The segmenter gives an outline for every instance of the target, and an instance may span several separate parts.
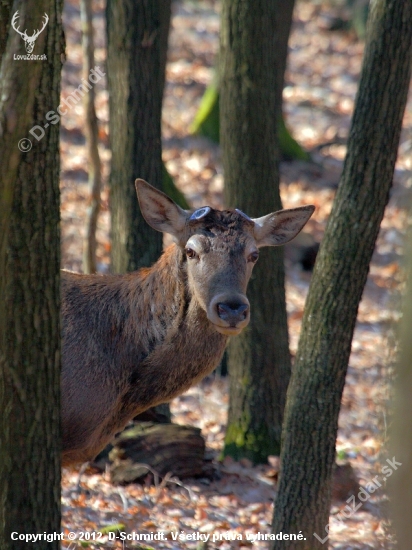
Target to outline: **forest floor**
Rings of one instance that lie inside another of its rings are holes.
[[[63,470],[62,501],[64,531],[85,532],[100,531],[108,525],[121,524],[124,531],[142,534],[162,533],[166,540],[146,542],[144,548],[204,548],[225,550],[246,547],[261,549],[269,547],[266,541],[251,540],[253,535],[270,533],[277,476],[277,459],[271,458],[266,465],[254,467],[248,462],[218,461],[224,438],[228,399],[228,383],[226,379],[211,377],[171,403],[173,422],[198,426],[206,440],[208,454],[214,457],[215,479],[201,478],[158,485],[136,484],[120,487],[112,485],[108,476],[89,469],[81,478],[82,493],[76,493],[77,469]],[[403,286],[402,253],[410,197],[412,158],[412,101],[410,97],[406,111],[393,188],[375,250],[368,280],[360,307],[342,403],[337,442],[338,459],[351,464],[360,484],[367,487],[374,477],[382,485],[364,504],[356,497],[356,510],[339,522],[339,513],[347,503],[335,499],[331,513],[329,547],[336,550],[393,548],[388,522],[383,467],[387,458],[387,431],[395,349],[394,327],[399,318],[400,292]],[[317,210],[306,228],[317,240],[321,240],[339,179],[346,150],[346,143],[362,60],[363,44],[352,32],[332,32],[327,29],[334,14],[330,6],[301,1],[296,6],[284,95],[286,120],[295,138],[312,156],[313,162],[283,162],[281,192],[284,207],[315,203]],[[218,42],[220,2],[212,0],[193,2],[179,0],[174,2],[163,116],[164,161],[175,182],[193,206],[222,206],[223,174],[219,147],[202,138],[191,136],[189,129],[206,86],[211,81]],[[62,118],[61,144],[62,240],[62,267],[81,272],[82,242],[89,193],[87,183],[87,162],[84,134],[84,112],[81,101]],[[104,79],[96,85],[104,184],[97,236],[99,271],[107,271],[110,263],[110,222],[107,185],[110,163],[108,131],[108,96]],[[64,66],[62,99],[66,97],[80,84],[82,59],[79,5],[77,0],[66,0],[64,17],[67,45],[67,60]],[[296,352],[302,313],[311,276],[297,264],[287,261],[287,302],[292,355]],[[95,3],[96,63],[105,73],[104,3],[100,0]],[[174,535],[183,534],[210,535],[208,546],[193,540],[173,540]],[[140,544],[109,541],[107,535],[100,540],[104,548],[138,548]],[[103,547],[90,541],[90,548]]]

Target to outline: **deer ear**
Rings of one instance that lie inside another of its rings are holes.
[[[136,190],[139,203],[142,214],[147,223],[155,230],[171,234],[178,239],[181,238],[187,220],[189,215],[186,211],[181,208],[171,199],[165,194],[152,186],[142,179],[136,179],[135,184]]]
[[[254,234],[257,247],[270,246],[277,246],[286,244],[294,238],[303,228],[315,210],[314,206],[310,205],[291,209],[278,211],[256,219],[251,220],[255,222]]]

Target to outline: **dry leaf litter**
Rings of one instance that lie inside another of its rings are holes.
[[[165,480],[156,486],[150,483],[113,487],[107,475],[88,469],[81,477],[81,493],[77,491],[78,469],[63,470],[62,491],[63,529],[67,532],[98,532],[110,525],[119,524],[122,531],[142,534],[163,533],[167,540],[141,543],[110,541],[107,534],[97,543],[88,541],[89,548],[204,548],[224,550],[251,547],[257,549],[268,548],[268,542],[248,540],[258,533],[270,533],[279,459],[271,456],[267,465],[254,467],[246,460],[237,463],[229,459],[217,461],[223,445],[228,403],[228,383],[226,379],[211,377],[171,403],[173,422],[198,426],[206,440],[208,456],[214,458],[215,479]],[[399,294],[403,287],[402,254],[411,186],[412,102],[408,100],[391,198],[383,221],[359,313],[342,404],[337,442],[338,457],[351,465],[359,483],[365,486],[377,475],[382,485],[355,513],[339,522],[339,515],[346,503],[335,499],[331,510],[329,547],[338,550],[392,548],[391,533],[387,523],[387,502],[381,469],[388,457],[385,450],[394,350],[394,325],[399,317]],[[299,143],[312,154],[314,163],[295,162],[281,164],[283,207],[315,203],[316,211],[306,230],[321,240],[340,176],[361,65],[364,44],[351,32],[329,32],[327,22],[333,13],[331,6],[301,1],[297,3],[290,43],[290,53],[284,94],[286,121]],[[221,208],[223,197],[223,173],[219,147],[200,137],[191,136],[189,130],[205,88],[212,79],[218,44],[220,5],[218,1],[185,2],[177,0],[173,4],[163,116],[163,158],[170,173],[194,208],[206,204]],[[81,271],[82,242],[88,198],[86,149],[84,143],[84,111],[81,101],[63,117],[61,134],[62,262],[64,268]],[[97,108],[104,184],[97,236],[99,272],[107,272],[110,261],[110,221],[107,184],[110,164],[108,133],[108,95],[104,79],[97,84]],[[80,84],[82,59],[79,1],[69,0],[65,2],[64,21],[67,44],[67,60],[63,68],[62,98],[67,97]],[[298,264],[287,264],[287,297],[291,350],[296,352],[303,309],[310,278]],[[94,3],[96,62],[105,72],[104,2],[99,0]],[[172,535],[183,533],[210,534],[209,542],[173,540]],[[63,547],[81,547],[79,543],[64,543]],[[338,482],[334,496],[340,496]]]

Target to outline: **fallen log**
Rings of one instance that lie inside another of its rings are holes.
[[[109,454],[109,469],[112,482],[116,484],[123,484],[141,481],[149,471],[145,464],[162,477],[169,473],[181,479],[189,477],[202,476],[205,451],[205,442],[198,428],[173,424],[140,423],[124,431],[113,441],[113,448]]]

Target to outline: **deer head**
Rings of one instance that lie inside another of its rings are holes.
[[[190,293],[206,314],[207,318],[217,331],[227,336],[239,334],[249,323],[250,307],[246,294],[246,290],[253,268],[259,256],[258,249],[262,247],[284,245],[295,237],[302,229],[314,211],[314,206],[304,206],[292,209],[277,211],[257,219],[252,219],[238,209],[219,211],[206,206],[191,212],[182,209],[163,193],[139,178],[136,182],[136,188],[141,211],[148,224],[154,229],[173,235],[186,256],[188,285]]]
[[[41,29],[37,31],[33,31],[33,36],[28,36],[26,30],[23,32],[19,31],[20,26],[16,28],[16,24],[18,17],[18,12],[17,10],[12,19],[12,26],[15,31],[20,34],[23,39],[25,43],[25,48],[28,53],[32,53],[35,45],[35,41],[44,29],[49,21],[49,17],[45,12],[44,17],[43,25]]]

